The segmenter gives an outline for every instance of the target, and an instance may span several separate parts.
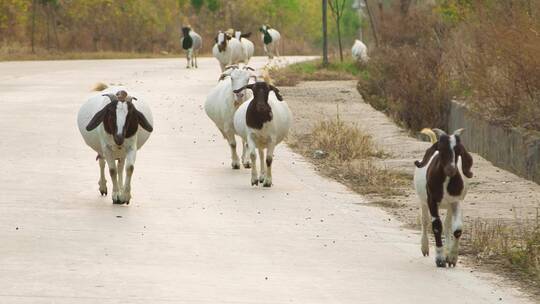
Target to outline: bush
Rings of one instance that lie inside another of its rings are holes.
[[[400,124],[409,129],[418,130],[424,127],[446,128],[450,100],[454,97],[464,102],[491,121],[508,125],[540,130],[540,40],[540,1],[517,2],[508,0],[492,1],[473,1],[447,0],[435,7],[415,7],[404,17],[397,7],[386,11],[381,15],[380,26],[381,47],[371,53],[371,60],[367,67],[367,77],[361,77],[358,88],[366,100],[376,108],[385,111]]]
[[[358,88],[368,103],[372,104],[376,109],[385,111],[399,123],[405,127],[414,130],[419,130],[425,127],[434,127],[445,128],[447,124],[447,115],[452,94],[452,90],[447,80],[448,78],[444,69],[444,52],[439,37],[447,31],[441,20],[435,17],[430,11],[420,10],[414,10],[406,17],[387,14],[384,20],[391,19],[381,28],[383,46],[372,53],[371,59],[367,67],[368,76],[360,79]]]

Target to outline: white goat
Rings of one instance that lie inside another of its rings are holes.
[[[234,125],[233,124],[234,114],[240,105],[246,100],[246,96],[244,92],[234,93],[233,91],[241,88],[247,85],[250,79],[255,77],[251,68],[247,67],[240,69],[235,66],[227,68],[220,78],[218,84],[210,92],[207,97],[204,108],[208,116],[215,124],[229,144],[231,151],[231,155],[232,161],[231,165],[233,169],[240,169],[239,159],[236,150],[236,142]],[[245,168],[249,168],[250,164],[246,154],[246,144],[243,140],[242,162]]]
[[[263,81],[253,83],[233,92],[238,93],[247,88],[253,91],[253,98],[249,101],[242,104],[234,115],[234,125],[236,132],[248,143],[248,150],[251,160],[251,185],[258,185],[261,181],[264,187],[272,187],[272,164],[275,147],[286,137],[290,128],[292,121],[292,114],[286,102],[285,103],[277,88]],[[261,170],[261,174],[259,177],[256,166],[256,149],[258,149]],[[267,149],[266,154],[266,159],[264,156],[264,149]]]
[[[261,38],[264,45],[264,52],[268,55],[269,59],[273,59],[275,56],[280,57],[279,53],[280,41],[281,37],[279,32],[272,28],[267,25],[262,25],[262,27],[258,30],[262,33]]]
[[[224,72],[226,67],[235,64],[237,64],[244,61],[244,54],[243,50],[242,45],[238,40],[225,33],[220,31],[215,39],[216,43],[213,47],[212,51],[215,58],[219,61],[222,73]]]
[[[436,255],[435,259],[437,267],[456,266],[458,258],[459,239],[462,233],[462,210],[460,205],[468,191],[468,180],[473,176],[471,169],[473,162],[472,156],[468,153],[461,142],[460,135],[463,129],[459,129],[451,135],[447,135],[444,131],[437,129],[425,129],[421,131],[430,137],[432,145],[426,152],[422,160],[415,162],[416,167],[414,177],[415,189],[420,201],[421,209],[422,227],[421,250],[424,256],[429,255],[429,248],[427,230],[431,222],[436,244]],[[439,216],[439,208],[448,209],[443,226]],[[446,251],[443,247],[442,237],[443,230],[445,235]],[[438,132],[439,140],[433,131]]]
[[[149,107],[141,100],[128,95],[124,87],[111,87],[101,86],[106,89],[89,98],[87,102],[83,104],[79,111],[77,120],[79,129],[86,144],[98,153],[100,171],[99,190],[102,196],[107,194],[106,180],[104,174],[106,161],[108,166],[113,185],[112,199],[114,204],[129,204],[131,197],[131,182],[137,150],[141,148],[148,139],[153,129],[153,118]],[[126,180],[123,184],[123,176],[124,166],[126,170]],[[140,124],[142,129],[138,128]]]
[[[360,61],[366,63],[369,59],[367,52],[367,46],[361,41],[357,39],[356,38],[355,42],[352,47],[351,52],[352,56],[355,61]]]
[[[198,53],[202,46],[202,39],[200,35],[195,32],[188,26],[182,28],[183,37],[181,39],[181,43],[182,47],[187,53],[186,57],[187,59],[187,68],[193,67],[198,68],[197,61]]]
[[[251,32],[244,34],[243,35],[240,31],[236,31],[235,36],[235,38],[241,42],[243,50],[243,57],[244,55],[243,63],[247,65],[249,61],[254,54],[254,44],[248,39],[247,39],[251,34]]]

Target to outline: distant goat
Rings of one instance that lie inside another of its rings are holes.
[[[280,33],[276,30],[267,25],[262,25],[259,31],[262,33],[261,38],[264,45],[264,50],[268,57],[272,59],[276,56],[280,57],[279,53],[280,41],[281,37]]]
[[[78,126],[86,144],[98,153],[100,171],[99,190],[102,195],[107,195],[106,179],[104,175],[105,161],[108,166],[113,185],[112,198],[114,204],[129,204],[131,197],[131,182],[137,150],[141,148],[148,139],[153,129],[152,114],[149,107],[141,100],[128,95],[124,87],[112,87],[100,86],[106,90],[90,98],[82,106],[78,114]],[[126,169],[126,181],[123,185],[123,177],[124,165]]]
[[[274,151],[275,147],[286,137],[290,128],[292,121],[292,114],[286,102],[284,102],[279,90],[266,82],[260,81],[234,91],[235,93],[239,93],[246,89],[250,89],[253,93],[253,98],[249,101],[242,104],[236,112],[234,116],[234,126],[236,131],[248,144],[248,150],[251,160],[251,185],[258,185],[261,181],[264,187],[272,187],[272,166]],[[258,176],[256,161],[256,150],[258,150],[261,169],[261,175]],[[266,159],[264,156],[264,149],[266,149]]]
[[[360,61],[366,63],[369,59],[367,52],[367,48],[365,44],[361,41],[357,39],[356,38],[355,42],[352,47],[351,52],[352,56],[355,61]]]
[[[221,72],[225,72],[225,67],[230,66],[234,64],[238,64],[244,61],[244,54],[242,45],[240,41],[228,34],[220,31],[217,35],[215,39],[215,44],[213,47],[212,52],[214,56],[220,63]]]
[[[183,37],[181,39],[181,43],[182,47],[186,52],[187,64],[187,68],[193,67],[198,68],[197,59],[199,50],[202,48],[202,39],[200,35],[195,32],[188,26],[182,28]]]
[[[455,266],[458,259],[459,240],[462,233],[462,209],[460,205],[468,191],[468,181],[473,175],[471,168],[473,164],[472,156],[466,150],[461,141],[460,135],[464,129],[460,129],[448,136],[444,131],[437,129],[425,129],[421,131],[430,137],[432,145],[426,152],[422,160],[415,162],[416,167],[414,177],[415,190],[420,200],[421,209],[422,227],[421,250],[424,256],[429,255],[429,248],[427,231],[430,221],[435,238],[436,248],[436,255],[435,260],[438,267]],[[439,214],[439,208],[447,209],[447,213],[443,227]],[[445,234],[446,250],[443,249],[442,236],[443,230]],[[435,132],[439,135],[438,141]]]
[[[235,38],[239,41],[241,42],[243,50],[243,57],[244,57],[242,62],[247,65],[254,54],[254,44],[248,39],[251,35],[251,32],[250,32],[243,34],[239,31],[235,31]]]

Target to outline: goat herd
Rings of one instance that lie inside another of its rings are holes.
[[[292,123],[292,113],[277,88],[273,86],[266,70],[262,71],[262,80],[247,64],[254,51],[253,43],[247,39],[248,35],[231,30],[218,33],[213,50],[214,55],[219,61],[222,73],[216,86],[209,92],[204,107],[206,114],[215,124],[229,144],[233,169],[251,168],[251,185],[272,186],[272,166],[274,149],[287,135]],[[414,184],[420,203],[422,229],[421,250],[424,256],[429,255],[427,229],[431,223],[436,245],[436,263],[437,267],[455,266],[457,262],[459,242],[462,231],[462,213],[461,204],[467,192],[469,180],[472,176],[472,158],[463,145],[460,138],[462,128],[449,135],[439,129],[425,129],[421,131],[430,137],[432,145],[426,152],[422,160],[415,162]],[[112,204],[129,204],[131,197],[131,182],[137,150],[143,146],[153,130],[153,118],[149,106],[142,100],[128,94],[125,87],[111,87],[101,84],[94,90],[99,91],[83,104],[78,114],[78,126],[86,144],[96,151],[100,169],[99,190],[102,196],[108,194],[104,169],[107,164],[112,182]],[[197,67],[197,53],[202,45],[201,37],[189,28],[184,27],[182,45],[187,52],[188,67]],[[271,59],[278,54],[280,33],[264,24],[260,29],[266,52]],[[360,60],[368,60],[365,45],[358,40],[352,48]],[[236,135],[242,139],[242,154],[240,159],[237,153]],[[443,225],[439,212],[439,208],[448,209]],[[260,172],[257,171],[257,151],[260,163]],[[442,241],[443,231],[445,236],[445,247]]]

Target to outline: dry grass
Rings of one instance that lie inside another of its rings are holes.
[[[491,221],[479,219],[474,220],[471,224],[471,232],[465,240],[467,249],[481,261],[501,264],[514,270],[519,270],[519,272],[534,282],[540,281],[540,219],[537,213],[536,220],[523,220],[517,219],[511,222],[497,221]]]
[[[339,80],[354,80],[361,72],[361,66],[351,59],[348,59],[343,62],[339,62],[333,58],[328,66],[324,67],[321,60],[317,59],[318,60],[307,61],[286,66],[282,68],[274,68],[270,69],[270,75],[277,86],[294,86],[303,81],[316,81]]]
[[[540,2],[503,0],[495,1],[451,1],[444,1],[435,8],[414,6],[406,17],[401,15],[397,7],[386,9],[380,21],[381,46],[371,53],[371,59],[366,68],[365,77],[360,78],[358,87],[365,99],[377,109],[387,112],[396,122],[409,129],[418,130],[427,125],[446,128],[450,99],[455,98],[467,102],[470,107],[492,122],[505,125],[540,130],[540,55],[540,17]]]
[[[31,52],[30,48],[17,45],[4,45],[0,47],[0,61],[20,61],[43,60],[66,60],[105,59],[128,59],[151,58],[171,58],[183,56],[183,54],[177,54],[162,52],[164,53],[148,53],[126,52],[63,52],[52,50],[36,49],[34,53]]]
[[[310,134],[293,135],[288,144],[295,150],[311,160],[323,174],[339,181],[362,194],[377,194],[385,197],[403,194],[403,189],[410,184],[410,176],[383,168],[377,163],[377,159],[382,157],[384,153],[376,148],[370,136],[361,131],[358,127],[346,123],[340,120],[338,115],[336,119],[318,122],[313,128]]]

